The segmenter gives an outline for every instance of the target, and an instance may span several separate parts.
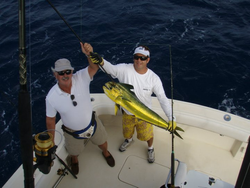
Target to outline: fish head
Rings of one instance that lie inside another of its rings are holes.
[[[105,83],[105,85],[103,87],[104,92],[112,101],[116,102],[116,100],[121,94],[121,90],[118,84],[115,82],[110,81],[110,82]]]

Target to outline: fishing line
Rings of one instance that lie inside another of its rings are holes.
[[[109,42],[90,42],[91,44],[106,45],[135,45],[135,43],[123,43]],[[151,46],[170,46],[168,44],[154,43],[143,43],[144,45]]]
[[[14,100],[11,100],[9,96],[6,94],[8,93],[6,93],[1,90],[0,91],[0,92],[3,98],[5,98],[12,106],[16,108],[17,111],[18,109],[17,105],[12,101]]]
[[[76,33],[73,29],[67,22],[57,9],[56,10],[55,6],[48,0],[47,1],[56,12],[65,23],[74,34],[78,39],[80,42],[84,44],[85,42],[84,43],[81,39]],[[111,80],[114,81],[110,74],[108,74],[104,68],[100,65],[99,64],[99,68],[108,75]]]
[[[74,34],[78,39],[78,40],[84,44],[84,43],[81,39],[76,33],[73,29],[67,22],[64,18],[52,3],[48,0],[47,1],[50,5],[56,12],[59,16],[65,23]],[[91,43],[102,44],[117,44],[130,45],[134,45],[134,43],[109,43],[97,42],[93,42]],[[99,67],[111,80],[112,81],[114,82],[114,80],[111,75],[107,73],[105,69],[101,66],[99,64]],[[150,44],[151,45],[162,45],[162,46],[166,44],[152,44],[154,43]]]
[[[58,146],[61,144],[63,136],[62,133],[55,129],[50,129],[46,130],[40,133],[50,132],[48,131],[53,131],[57,132],[60,136],[60,140],[58,144],[54,144]]]
[[[172,64],[172,60],[171,49],[171,45],[169,45],[170,59],[170,68],[171,82],[171,104],[172,110],[171,108],[172,112],[172,133],[175,133],[174,132],[174,128],[173,123],[174,119],[173,110],[173,79]],[[173,135],[175,134],[173,134],[171,134]]]

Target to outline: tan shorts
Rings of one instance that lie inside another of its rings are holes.
[[[71,135],[65,132],[64,131],[65,142],[65,146],[67,150],[70,155],[78,156],[83,150],[84,148],[84,141],[85,143],[86,139],[77,139],[75,138]],[[105,129],[102,123],[98,117],[96,117],[97,126],[95,134],[89,139],[94,145],[100,145],[104,144],[107,140],[107,134]]]
[[[124,138],[126,138],[128,139],[132,137],[134,133],[135,128],[136,128],[137,134],[137,138],[142,141],[147,141],[153,137],[153,125],[144,121],[139,119],[132,115],[128,115],[124,112],[122,117],[123,131]]]

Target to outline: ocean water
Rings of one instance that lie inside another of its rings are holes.
[[[170,58],[173,66],[174,99],[190,102],[229,112],[245,118],[250,119],[250,34],[250,2],[246,0],[229,0],[225,1],[209,0],[146,0],[142,1],[128,0],[109,0],[105,1],[91,0],[51,0],[51,1],[82,41],[91,43],[95,51],[114,64],[125,62],[132,62],[132,54],[135,47],[139,44],[146,44],[151,49],[151,60],[148,66],[161,77],[167,96],[171,98],[170,79]],[[32,121],[34,135],[46,129],[45,120],[45,96],[55,82],[50,69],[56,60],[62,57],[70,59],[76,70],[87,66],[86,57],[81,53],[79,41],[63,21],[51,7],[46,0],[26,0],[26,42],[27,50],[28,88],[31,94],[32,110]],[[19,144],[18,119],[17,107],[19,86],[18,2],[13,0],[0,1],[0,76],[1,80],[0,89],[0,162],[0,187],[4,184],[21,163]],[[102,92],[102,85],[110,79],[100,71],[95,77],[91,85],[91,92]]]

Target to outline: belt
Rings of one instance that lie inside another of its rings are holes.
[[[75,138],[80,139],[87,139],[91,138],[94,134],[96,129],[96,125],[97,125],[95,118],[95,112],[92,113],[92,118],[90,124],[85,128],[81,130],[78,130],[76,131],[69,128],[64,125],[62,125],[62,127],[63,131],[71,135]]]

